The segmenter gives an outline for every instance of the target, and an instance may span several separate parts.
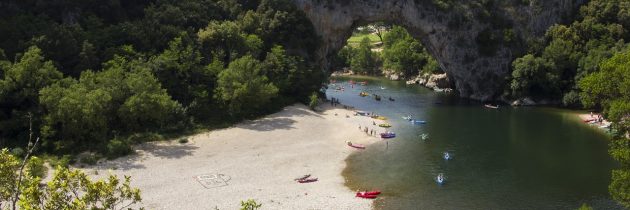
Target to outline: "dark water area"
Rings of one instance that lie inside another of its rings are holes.
[[[581,123],[572,111],[548,108],[522,108],[502,107],[498,109],[488,109],[478,103],[459,99],[416,86],[408,86],[403,83],[374,78],[354,77],[354,81],[369,81],[367,86],[355,85],[353,89],[346,78],[337,78],[337,85],[344,85],[345,91],[335,91],[335,85],[329,88],[326,96],[340,99],[341,103],[389,117],[388,123],[394,126],[389,130],[397,133],[397,138],[386,140],[377,140],[364,151],[353,154],[346,160],[348,164],[343,172],[347,186],[354,190],[363,189],[379,189],[384,192],[375,202],[375,209],[576,209],[584,202],[598,209],[623,209],[611,200],[607,191],[611,170],[617,165],[607,154],[608,136],[602,132]],[[427,125],[413,125],[401,117],[411,115],[416,119],[427,120]],[[381,95],[384,100],[376,101],[372,96],[359,97],[361,91]],[[437,185],[435,177],[442,172],[447,179],[444,185]],[[453,160],[444,160],[442,154],[448,150]],[[429,139],[425,141],[421,139],[420,134],[429,134]],[[388,101],[390,96],[396,101]]]

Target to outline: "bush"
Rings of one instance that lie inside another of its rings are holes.
[[[49,162],[52,168],[57,168],[58,166],[63,167],[67,167],[72,163],[75,161],[71,155],[65,155],[61,157],[53,156],[49,157]]]
[[[241,201],[241,210],[254,210],[259,209],[262,205],[263,204],[258,204],[255,200],[251,199],[246,200],[248,201]]]
[[[127,155],[132,153],[132,149],[130,144],[126,141],[122,140],[115,138],[117,139],[112,139],[107,145],[107,155],[109,158],[113,158]]]
[[[101,157],[102,156],[97,154],[91,153],[88,154],[84,156],[79,159],[79,162],[89,165],[93,165],[96,164]]]
[[[30,174],[35,177],[45,178],[47,174],[47,167],[44,166],[44,160],[35,156],[34,156],[29,159],[28,165],[27,163],[26,167],[26,171]]]
[[[311,110],[315,111],[315,109],[317,106],[319,102],[319,98],[317,92],[313,92],[311,96],[310,97],[310,101],[309,106]]]
[[[128,142],[135,143],[141,143],[155,141],[164,140],[164,137],[161,135],[157,133],[150,132],[148,133],[140,133],[134,134],[128,137]]]
[[[570,91],[564,95],[562,101],[564,106],[569,107],[581,107],[581,104],[579,92],[575,91]]]
[[[182,138],[178,140],[179,143],[184,144],[189,142],[187,138]]]
[[[24,149],[23,149],[19,147],[15,147],[17,148],[13,148],[11,151],[12,154],[17,157],[23,157],[23,156],[25,153]]]

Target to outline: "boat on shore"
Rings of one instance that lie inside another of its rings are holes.
[[[358,149],[365,149],[366,147],[365,145],[359,144],[353,144],[352,142],[348,141],[347,144],[348,146]]]
[[[382,133],[380,134],[381,138],[387,139],[391,138],[395,138],[396,136],[396,134],[392,132],[384,132],[386,133]]]
[[[356,197],[370,199],[374,199],[378,197],[377,195],[369,194],[368,194],[364,192],[357,192],[356,195]]]
[[[388,128],[393,127],[391,125],[387,123],[382,123],[384,124],[379,124],[379,127]]]
[[[308,178],[306,179],[298,180],[299,183],[309,183],[318,181],[318,178]]]
[[[368,112],[362,111],[357,111],[356,110],[355,115],[362,116],[367,116],[370,114]]]
[[[312,175],[310,174],[306,174],[308,175],[305,175],[299,178],[293,179],[296,181],[303,180],[308,178]]]
[[[371,116],[371,118],[379,120],[386,120],[389,118],[382,116],[376,115],[372,115],[374,116]]]

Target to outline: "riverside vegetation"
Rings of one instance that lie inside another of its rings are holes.
[[[14,157],[24,155],[32,119],[33,135],[42,137],[35,153],[56,155],[75,154],[88,150],[114,157],[131,153],[130,145],[144,141],[160,139],[159,134],[183,133],[195,128],[229,124],[244,118],[259,116],[296,101],[316,103],[312,96],[325,78],[313,58],[320,41],[307,18],[287,0],[246,1],[242,0],[194,0],[186,1],[165,0],[111,1],[106,3],[50,1],[16,1],[0,4],[0,122],[0,148],[15,148],[3,151],[3,179],[15,175]],[[594,0],[583,6],[573,23],[550,27],[544,37],[527,40],[527,52],[512,63],[513,71],[503,97],[513,99],[526,97],[561,102],[564,106],[600,109],[611,120],[616,131],[610,149],[611,156],[621,163],[621,168],[614,170],[609,188],[613,199],[630,208],[630,140],[625,136],[630,128],[630,49],[626,41],[630,36],[630,0]],[[438,62],[430,56],[421,44],[400,27],[394,27],[382,37],[383,49],[381,53],[372,52],[369,38],[364,40],[356,47],[344,47],[334,61],[335,66],[349,66],[360,73],[377,74],[380,67],[410,76],[424,72],[441,72]],[[128,177],[120,189],[116,178],[97,185],[107,185],[135,201],[137,192],[128,187]],[[511,41],[513,33],[506,29],[503,34],[485,33],[477,42]],[[58,177],[76,177],[77,183],[92,186],[80,173],[60,169]],[[33,193],[45,191],[32,184],[37,176],[28,174],[24,185]],[[446,9],[452,7],[457,1],[433,0],[434,4]],[[3,200],[12,193],[3,188]],[[490,4],[495,1],[483,1],[480,5]],[[15,183],[11,177],[8,183]]]

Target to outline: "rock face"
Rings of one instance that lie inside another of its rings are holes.
[[[454,80],[458,93],[463,97],[481,100],[491,100],[497,97],[502,91],[510,72],[510,65],[515,56],[522,54],[526,41],[532,37],[542,35],[549,26],[573,15],[585,0],[532,0],[528,1],[516,0],[508,0],[480,1],[464,0],[446,1],[452,5],[437,5],[430,0],[292,0],[299,7],[311,21],[316,31],[322,39],[322,46],[318,53],[320,63],[324,70],[328,70],[328,59],[342,49],[355,27],[379,21],[384,21],[405,27],[413,36],[421,41],[427,49],[438,61],[440,65]]]
[[[417,84],[422,85],[428,88],[438,92],[451,92],[451,91],[453,87],[452,82],[446,73],[442,73],[444,74],[427,74],[419,75],[416,77],[406,82],[409,85],[413,84]]]

